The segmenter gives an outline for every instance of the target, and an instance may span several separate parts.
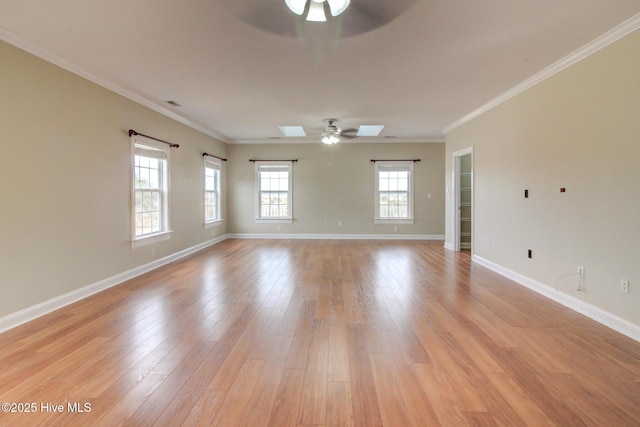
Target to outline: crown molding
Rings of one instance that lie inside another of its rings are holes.
[[[187,119],[140,95],[123,88],[120,86],[99,77],[71,63],[62,57],[27,40],[12,32],[0,26],[0,39],[35,56],[83,78],[106,89],[152,110],[193,129],[225,143],[228,142],[226,138],[192,121]]]
[[[447,134],[458,127],[487,112],[530,88],[560,72],[633,32],[640,29],[640,13],[639,13],[587,44],[560,60],[556,62],[517,85],[472,112],[452,123],[443,129],[443,133]]]

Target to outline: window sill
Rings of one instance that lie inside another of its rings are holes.
[[[258,223],[293,223],[293,218],[255,218],[255,222]]]
[[[411,218],[399,218],[395,219],[389,218],[375,218],[374,220],[374,224],[413,224],[415,219]]]
[[[131,248],[134,249],[146,246],[171,239],[171,231],[164,232],[158,233],[151,235],[138,238],[134,238],[131,242]]]
[[[217,227],[223,224],[224,219],[219,219],[217,220],[211,221],[204,223],[204,228],[207,229]]]

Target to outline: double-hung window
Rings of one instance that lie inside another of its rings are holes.
[[[413,223],[413,169],[414,165],[413,161],[376,161],[375,166],[375,223]]]
[[[132,247],[137,247],[163,240],[169,239],[169,161],[170,155],[169,146],[135,134],[132,138],[132,156],[133,160],[132,181]]]
[[[221,161],[220,159],[208,156],[204,156],[204,213],[205,225],[212,224],[221,221],[220,208],[220,187],[221,165]]]
[[[293,222],[292,205],[292,192],[293,186],[292,165],[291,161],[278,162],[274,161],[255,161],[256,215],[256,221],[271,222]]]

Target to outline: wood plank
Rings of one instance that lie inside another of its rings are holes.
[[[255,386],[240,425],[251,427],[266,426],[268,422],[285,366],[292,339],[291,337],[283,336],[278,336],[273,340],[270,352]]]
[[[301,369],[285,369],[282,376],[269,420],[268,425],[273,426],[281,426],[286,427],[298,425],[298,416],[302,400],[302,392],[304,384],[305,374],[305,370]]]
[[[331,321],[329,336],[328,361],[328,370],[327,377],[328,381],[344,382],[348,382],[350,378],[348,349],[347,330],[347,326],[343,319],[336,319]]]
[[[327,409],[325,425],[328,427],[336,426],[345,427],[349,427],[354,425],[352,406],[351,404],[353,399],[351,395],[351,388],[349,382],[337,382],[331,381],[328,383],[327,398]]]
[[[326,412],[328,369],[329,327],[329,321],[323,320],[319,320],[316,327],[312,344],[309,351],[309,357],[305,371],[305,379],[302,391],[302,400],[298,419],[298,423],[307,425],[324,424],[325,420]]]
[[[264,365],[264,361],[260,360],[247,360],[239,372],[235,381],[226,396],[211,425],[222,427],[227,426],[237,426],[240,422],[244,414],[254,389],[256,383]]]

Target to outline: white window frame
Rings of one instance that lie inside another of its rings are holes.
[[[170,195],[170,150],[168,145],[156,141],[141,135],[131,135],[131,142],[131,245],[133,249],[163,241],[170,239],[171,234],[170,225],[169,199]],[[140,149],[146,149],[155,157],[160,160],[160,177],[159,182],[160,190],[160,227],[159,231],[151,233],[139,235],[136,234],[136,191],[140,191],[136,187],[136,167],[135,158]]]
[[[255,191],[254,195],[255,205],[255,222],[272,223],[293,223],[293,161],[255,161]],[[278,168],[288,173],[287,206],[287,216],[261,216],[261,195],[262,191],[261,186],[261,174],[264,170],[265,172],[270,168]]]
[[[221,216],[221,185],[222,161],[217,158],[209,156],[204,156],[204,171],[203,175],[204,179],[203,188],[203,202],[204,208],[203,212],[204,218],[204,226],[207,228],[220,224],[223,220]],[[207,218],[207,213],[208,209],[207,202],[207,194],[212,194],[216,200],[216,203],[213,218]],[[207,189],[207,177],[208,170],[213,170],[214,188],[212,189]]]
[[[374,224],[414,224],[414,189],[414,161],[375,161],[375,201]],[[383,171],[388,171],[391,169],[395,169],[409,172],[408,180],[407,199],[408,197],[407,213],[407,217],[382,217],[380,214],[380,172]]]

